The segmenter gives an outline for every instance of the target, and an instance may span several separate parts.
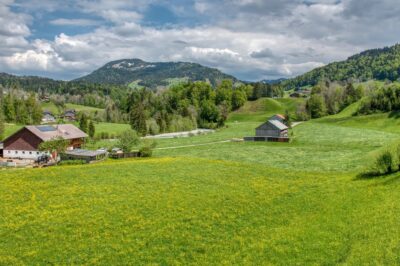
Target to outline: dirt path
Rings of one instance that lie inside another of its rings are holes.
[[[292,123],[292,127],[294,127],[298,125],[303,123],[303,121],[299,121],[301,122],[294,122]]]
[[[230,142],[232,140],[225,140],[221,141],[205,143],[194,144],[178,146],[168,147],[155,148],[155,150],[163,150],[174,149],[183,148],[192,147],[203,146],[217,144]]]

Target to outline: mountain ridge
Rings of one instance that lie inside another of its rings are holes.
[[[161,86],[168,86],[171,79],[178,79],[194,81],[209,81],[212,85],[216,85],[221,80],[226,79],[230,79],[234,81],[238,81],[234,76],[226,74],[215,68],[207,67],[197,63],[185,62],[147,62],[137,58],[131,59],[122,59],[109,62],[85,76],[73,80],[73,81],[110,84],[123,85],[127,85],[132,83],[136,83],[141,86],[149,87],[154,89]]]
[[[308,72],[291,79],[282,82],[282,85],[289,89],[315,85],[319,82],[324,80],[337,81],[346,81],[353,79],[361,81],[373,80],[387,80],[394,81],[400,79],[400,44],[392,45],[394,46],[366,50],[357,54],[353,55],[342,61],[333,62],[321,67],[316,68]]]

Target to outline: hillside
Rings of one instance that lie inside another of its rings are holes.
[[[154,89],[160,86],[167,86],[178,79],[196,81],[208,81],[214,85],[219,81],[223,79],[231,79],[237,81],[234,77],[223,73],[217,69],[206,67],[196,63],[178,62],[160,62],[152,63],[143,61],[139,59],[124,59],[110,62],[86,76],[74,80],[95,83],[115,84],[124,85],[131,84],[148,87]]]
[[[352,265],[374,264],[379,265],[395,265],[399,260],[399,240],[394,236],[399,235],[400,222],[398,218],[400,190],[399,174],[395,174],[381,178],[360,180],[355,177],[359,170],[371,163],[371,155],[378,150],[397,141],[400,131],[381,126],[395,121],[385,115],[357,117],[328,118],[306,122],[294,128],[295,140],[289,143],[216,142],[253,133],[259,122],[253,121],[252,116],[268,110],[275,111],[290,107],[292,103],[274,102],[270,99],[261,99],[244,107],[242,121],[228,123],[227,127],[209,135],[161,140],[155,153],[156,158],[109,161],[95,164],[12,171],[3,171],[0,181],[0,214],[0,233],[6,241],[0,241],[0,264],[9,265],[38,264],[62,264],[66,261],[72,264],[166,264],[213,264]],[[213,142],[212,146],[199,144]]]
[[[347,60],[339,62],[335,62],[322,67],[318,68],[292,79],[287,80],[282,83],[286,88],[297,88],[310,85],[312,86],[325,79],[333,81],[345,81],[351,79],[355,79],[360,81],[364,81],[372,79],[379,80],[389,80],[393,81],[400,78],[400,44],[397,44],[391,47],[387,47],[380,49],[376,49],[368,50],[348,58]]]

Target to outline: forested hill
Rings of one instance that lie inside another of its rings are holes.
[[[356,79],[362,81],[373,79],[380,80],[389,80],[393,81],[400,78],[400,44],[397,44],[391,47],[387,47],[380,49],[376,49],[368,50],[356,55],[349,57],[347,60],[339,62],[335,62],[319,68],[317,68],[307,73],[281,83],[287,88],[296,88],[311,85],[311,86],[316,85],[320,80],[343,81],[351,79]]]
[[[160,86],[167,86],[174,82],[182,80],[199,81],[209,81],[212,85],[216,85],[220,81],[224,79],[229,79],[236,81],[235,77],[223,73],[217,69],[206,67],[196,63],[178,62],[164,62],[152,63],[143,61],[139,59],[124,59],[120,60],[114,61],[108,63],[102,67],[88,75],[75,80],[78,81],[107,84],[118,84],[122,85],[129,84],[147,87],[155,89]]]

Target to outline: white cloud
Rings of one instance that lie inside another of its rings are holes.
[[[88,19],[72,19],[60,18],[58,19],[52,20],[51,19],[50,24],[61,26],[94,26],[99,25],[102,23],[99,21]]]
[[[191,61],[218,68],[243,79],[257,79],[294,76],[335,60],[341,60],[354,53],[370,48],[393,44],[398,41],[400,33],[400,19],[397,15],[400,9],[394,0],[384,0],[379,2],[379,8],[376,8],[378,2],[371,0],[362,1],[352,0],[316,0],[312,1],[294,0],[223,0],[219,1],[203,0],[195,0],[192,6],[177,5],[170,8],[177,15],[187,19],[187,12],[192,12],[190,18],[198,22],[185,27],[185,24],[151,27],[146,26],[144,12],[151,4],[167,4],[165,0],[146,0],[126,1],[96,0],[68,1],[66,8],[88,14],[102,20],[102,25],[96,20],[83,18],[75,19],[58,18],[50,22],[54,25],[85,26],[98,26],[92,32],[71,36],[61,32],[51,40],[31,40],[32,10],[52,11],[59,10],[61,1],[19,1],[13,4],[11,0],[0,0],[0,71],[29,72],[41,72],[54,77],[73,78],[92,71],[108,61],[123,58],[139,58],[150,61],[167,61],[172,60]],[[9,4],[23,8],[26,12],[10,11]]]

